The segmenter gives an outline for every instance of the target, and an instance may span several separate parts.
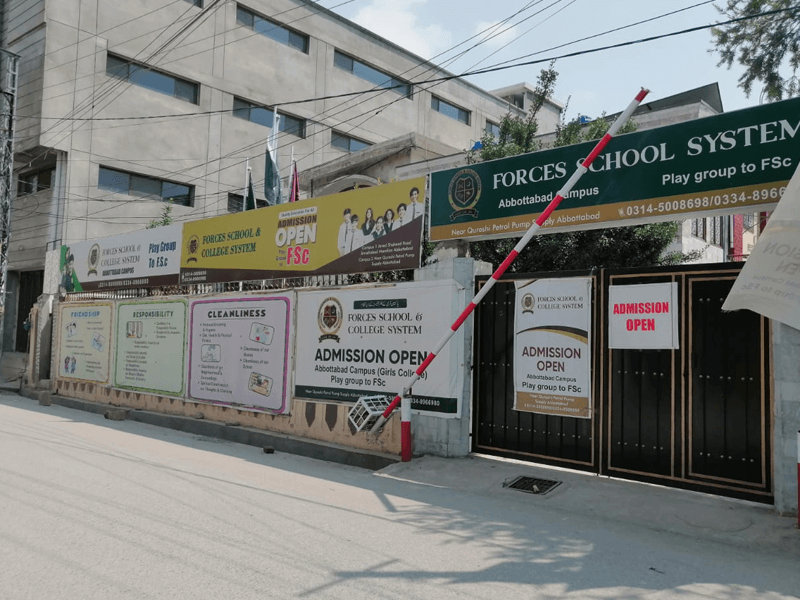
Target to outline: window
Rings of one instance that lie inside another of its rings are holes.
[[[17,195],[21,196],[34,193],[51,188],[53,179],[55,174],[55,167],[40,171],[26,174],[18,176],[17,191]]]
[[[691,224],[691,234],[704,240],[706,239],[706,219],[702,218],[692,219]]]
[[[271,128],[273,127],[273,110],[263,106],[255,104],[243,99],[234,97],[233,110],[233,115],[240,118]],[[279,127],[280,132],[291,134],[301,138],[305,138],[306,132],[306,125],[305,120],[279,111],[278,114],[280,118]]]
[[[146,176],[129,173],[100,166],[99,172],[98,188],[132,196],[136,196],[155,201],[169,201],[184,206],[192,206],[194,187],[180,184]]]
[[[351,137],[347,135],[333,131],[332,130],[331,146],[340,150],[347,152],[355,152],[361,150],[370,146],[371,144]]]
[[[404,97],[411,98],[411,85],[392,76],[384,72],[374,68],[356,59],[335,50],[334,57],[334,65],[339,68],[349,72],[379,87],[390,89]]]
[[[714,245],[721,246],[722,232],[722,216],[709,218],[710,231],[709,242]]]
[[[283,44],[301,51],[307,54],[309,41],[308,36],[295,31],[291,30],[280,24],[267,19],[258,15],[246,8],[237,4],[237,22],[267,37],[269,37]]]
[[[487,120],[485,129],[486,133],[492,135],[496,140],[499,139],[500,131],[500,127],[499,125]]]
[[[128,81],[134,84],[193,103],[198,105],[198,84],[177,77],[153,70],[149,67],[137,64],[127,60],[108,54],[106,71],[107,75]]]
[[[438,98],[436,96],[432,96],[431,103],[431,108],[436,111],[441,113],[444,115],[468,125],[470,124],[470,112],[456,106]]]
[[[198,7],[201,8],[203,7],[203,0],[184,0],[186,1],[193,5]]]
[[[747,213],[743,215],[743,227],[746,232],[752,232],[755,225],[755,213]]]
[[[227,209],[229,213],[242,212],[243,208],[243,196],[239,194],[228,193],[228,198]],[[256,198],[256,209],[266,207],[268,206],[268,201]]]

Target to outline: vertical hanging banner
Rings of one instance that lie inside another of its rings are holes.
[[[591,418],[591,278],[516,280],[514,355],[515,410],[548,415]]]
[[[276,414],[289,413],[289,377],[291,370],[292,311],[294,304],[294,294],[288,293],[279,295],[212,298],[192,302],[190,309],[189,383],[188,396],[196,400],[226,404],[234,404],[257,408]]]
[[[175,396],[183,396],[186,346],[186,301],[181,299],[155,302],[120,302],[117,306],[116,337],[116,355],[114,379],[115,387]]]
[[[112,302],[97,302],[95,303],[73,303],[60,306],[59,352],[56,361],[57,374],[58,378],[103,383],[108,383],[109,377],[110,350],[112,327]]]
[[[618,349],[678,349],[679,345],[677,298],[678,291],[676,282],[627,285],[613,285],[609,287],[609,348]]]

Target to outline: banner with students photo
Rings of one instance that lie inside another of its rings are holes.
[[[179,279],[180,251],[182,227],[179,223],[125,234],[72,243],[61,247],[60,262],[61,277],[60,286],[62,293],[140,287],[154,287],[177,284]]]
[[[425,178],[418,178],[343,193],[190,222],[184,224],[181,263],[181,282],[186,284],[264,279],[295,276],[344,274],[418,268],[420,264],[425,190]]]
[[[591,418],[592,411],[591,392],[591,278],[516,280],[514,355],[514,371],[515,391],[514,410],[550,415],[583,418]]]

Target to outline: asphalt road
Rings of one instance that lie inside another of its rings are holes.
[[[358,469],[279,453],[266,455],[261,450],[128,421],[113,422],[96,415],[55,406],[43,407],[28,399],[0,395],[0,599],[109,600],[143,598],[228,600],[241,598],[420,599],[481,598],[702,599],[796,598],[800,591],[800,564],[796,556],[749,549],[581,514],[530,502],[528,496],[503,490],[491,493],[420,484]]]

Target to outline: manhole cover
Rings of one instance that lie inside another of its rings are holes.
[[[561,481],[538,479],[529,477],[519,476],[503,484],[504,487],[528,493],[542,495],[547,493],[559,485]]]

